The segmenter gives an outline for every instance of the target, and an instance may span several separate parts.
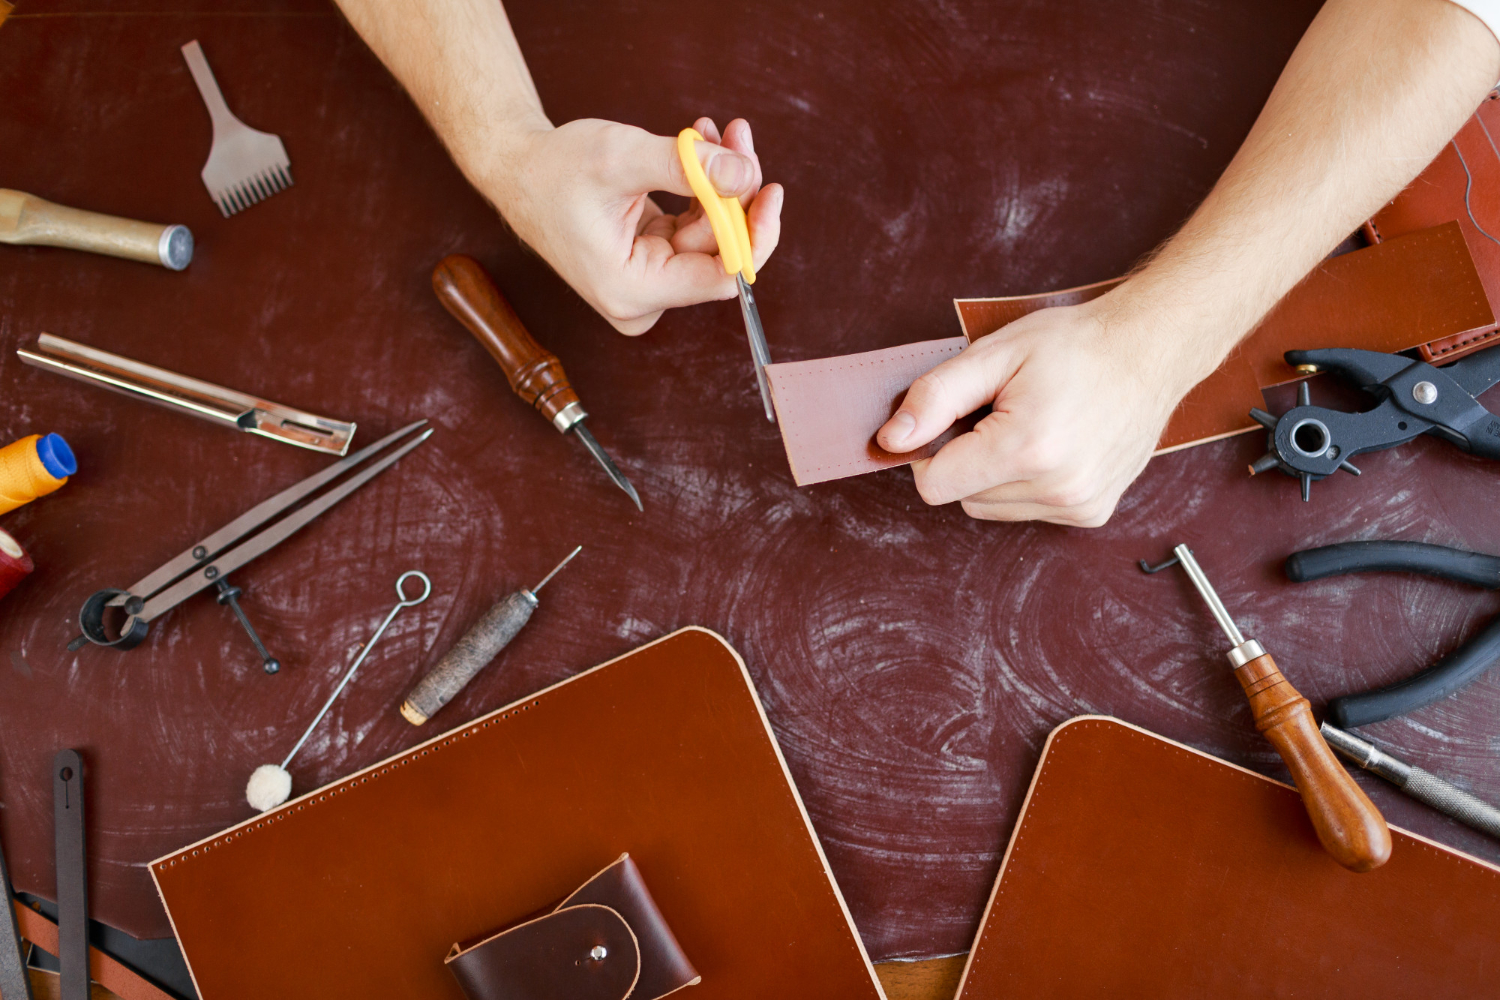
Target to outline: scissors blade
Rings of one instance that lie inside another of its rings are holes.
[[[766,340],[751,286],[746,282],[742,274],[736,274],[740,305],[746,328],[755,374],[768,421],[775,423],[774,411],[768,383],[764,369],[771,361]]]

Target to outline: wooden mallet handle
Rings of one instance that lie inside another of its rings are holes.
[[[1321,844],[1338,863],[1355,872],[1367,872],[1388,861],[1392,845],[1389,829],[1382,815],[1335,757],[1314,720],[1309,702],[1285,679],[1269,654],[1263,654],[1233,670],[1248,698],[1258,730],[1272,743],[1290,770]]]
[[[490,277],[476,260],[466,255],[455,254],[445,257],[435,268],[432,278],[434,290],[445,308],[468,328],[499,364],[514,391],[564,432],[585,415],[558,358],[536,342]]]

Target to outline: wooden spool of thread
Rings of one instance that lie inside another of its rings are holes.
[[[18,542],[7,532],[0,530],[0,598],[4,597],[34,569],[34,563]]]
[[[77,469],[76,460],[65,440],[57,434],[28,436],[0,449],[0,514],[6,513],[60,488]]]

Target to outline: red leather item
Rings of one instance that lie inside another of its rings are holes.
[[[1277,997],[1447,999],[1493,997],[1500,958],[1500,869],[1394,827],[1390,862],[1372,873],[1356,874],[1341,868],[1322,850],[1295,789],[1110,717],[1084,716],[1057,726],[1046,742],[965,970],[958,1000],[1108,996],[1229,1000]]]
[[[34,562],[16,540],[9,534],[0,529],[0,599],[7,594],[35,569]]]
[[[743,665],[735,651],[712,632],[689,627],[150,864],[150,868],[203,1000],[289,996],[463,997],[441,960],[452,944],[488,934],[505,915],[534,912],[556,896],[558,882],[578,884],[628,844],[662,913],[703,976],[694,1000],[782,997],[880,998],[880,991]],[[275,961],[247,961],[251,945]]]
[[[926,446],[904,455],[887,452],[874,442],[875,433],[894,414],[911,383],[943,361],[960,353],[968,345],[965,338],[957,337],[838,357],[766,366],[781,433],[795,482],[801,486],[902,466],[935,453],[954,434],[951,430]]]
[[[1302,378],[1282,358],[1287,350],[1344,346],[1391,353],[1428,344],[1488,336],[1496,321],[1459,224],[1450,222],[1325,260],[1278,304],[1225,362],[1184,399],[1158,444],[1157,454],[1257,429],[1248,409],[1266,406],[1261,390]],[[1103,295],[1122,278],[1055,292],[1002,298],[955,300],[961,326],[970,342],[1041,308],[1081,303]]]
[[[1415,180],[1365,225],[1365,235],[1376,243],[1456,219],[1471,250],[1490,303],[1500,303],[1500,209],[1500,155],[1494,138],[1500,130],[1500,92],[1492,92],[1462,129]],[[1492,329],[1440,338],[1421,346],[1422,359],[1432,362],[1452,360],[1494,342],[1500,332]]]
[[[510,1000],[583,997],[640,1000],[655,1000],[701,980],[657,908],[633,860],[626,854],[589,880],[549,914],[506,929],[468,948],[456,943],[445,961],[471,1000]],[[592,954],[595,947],[605,949],[601,955]]]
[[[624,917],[607,906],[592,904],[564,908],[510,929],[464,952],[450,955],[445,963],[470,1000],[623,1000],[634,995],[641,962],[640,948]]]

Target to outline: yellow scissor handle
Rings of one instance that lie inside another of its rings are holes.
[[[719,247],[721,259],[726,274],[742,274],[747,284],[753,284],[755,280],[753,257],[745,212],[737,198],[720,196],[709,181],[696,152],[695,141],[704,141],[702,134],[692,128],[686,128],[678,135],[677,146],[680,160],[693,193],[703,207]]]

